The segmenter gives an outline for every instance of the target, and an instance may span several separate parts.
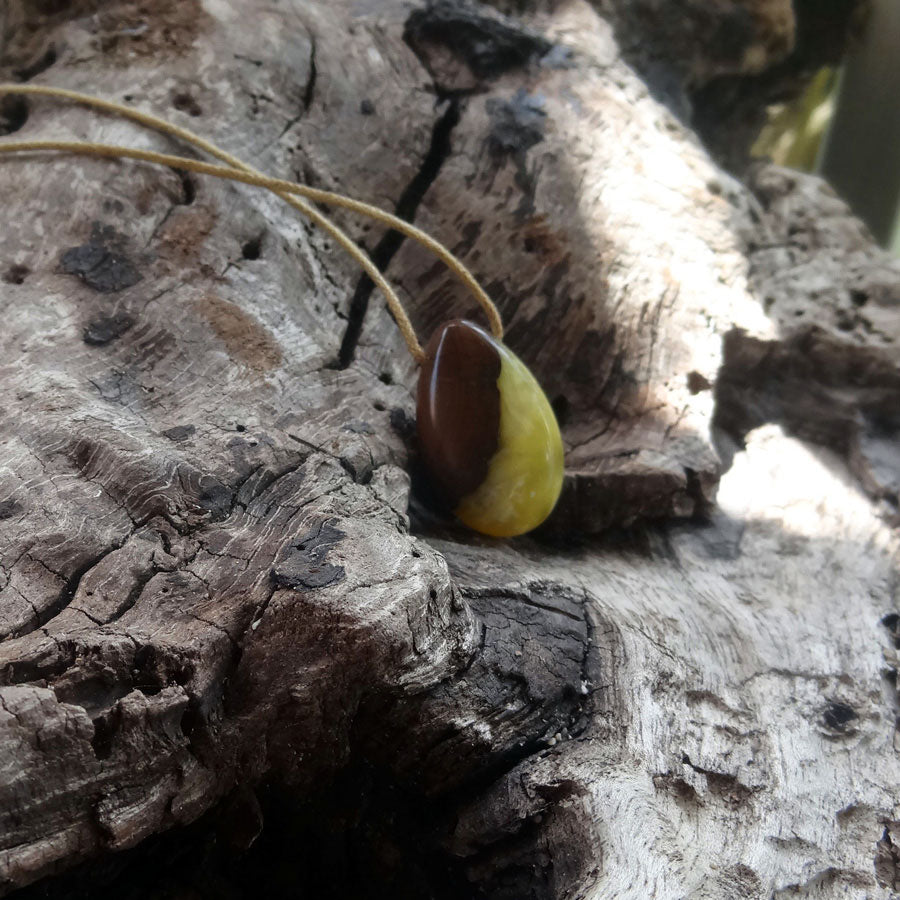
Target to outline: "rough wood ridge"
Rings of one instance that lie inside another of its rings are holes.
[[[503,309],[509,344],[542,379],[563,426],[568,465],[562,504],[540,535],[508,543],[480,539],[431,514],[412,445],[416,372],[381,301],[348,260],[275,198],[251,189],[125,162],[22,158],[0,162],[3,215],[0,274],[0,894],[39,896],[390,896],[394,898],[891,898],[900,890],[897,537],[900,478],[900,271],[821,181],[764,165],[728,175],[690,128],[731,129],[722,97],[763,104],[776,83],[792,84],[824,45],[807,2],[670,3],[682,24],[668,49],[656,41],[654,1],[471,4],[456,0],[159,0],[11,0],[0,9],[0,77],[80,88],[181,121],[265,171],[354,195],[414,219],[464,259]],[[465,292],[418,245],[339,216],[399,287],[423,339],[450,315],[477,315]],[[0,134],[123,142],[172,152],[167,140],[71,106],[7,99],[0,107]]]

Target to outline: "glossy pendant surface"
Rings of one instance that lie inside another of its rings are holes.
[[[417,425],[421,455],[436,488],[460,519],[472,529],[494,537],[512,537],[532,530],[547,518],[559,497],[563,479],[563,446],[555,415],[541,387],[526,366],[503,344],[474,324],[454,319],[438,328],[429,342],[419,378],[417,402]]]

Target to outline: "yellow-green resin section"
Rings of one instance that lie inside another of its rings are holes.
[[[487,477],[477,489],[462,499],[455,511],[462,522],[472,529],[494,537],[510,537],[526,533],[541,524],[553,510],[562,488],[564,465],[563,445],[555,415],[540,385],[525,365],[503,345],[496,344],[501,360],[501,368],[497,383],[500,399],[499,447],[490,461]]]

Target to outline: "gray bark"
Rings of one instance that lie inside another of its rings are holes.
[[[266,856],[251,878],[272,895],[555,898],[890,897],[898,890],[897,505],[900,491],[900,272],[826,185],[764,165],[741,180],[725,173],[662,95],[622,59],[626,21],[583,2],[539,5],[518,17],[447,1],[426,8],[391,0],[13,2],[3,12],[3,74],[115,97],[188,125],[265,170],[399,210],[454,249],[488,287],[508,325],[508,343],[537,373],[563,420],[568,476],[559,510],[539,535],[511,542],[483,540],[434,515],[417,483],[413,431],[415,372],[386,308],[331,243],[276,199],[247,188],[125,162],[60,158],[3,159],[4,241],[0,252],[0,894],[67,872],[46,884],[51,896],[99,896],[102,867],[123,865],[113,890],[131,896],[167,896],[166,865],[180,858],[176,896],[226,896],[223,886],[185,886],[184,872],[238,873],[254,841],[283,851],[287,888]],[[471,300],[420,247],[339,215],[399,287],[422,336],[450,315],[476,315]],[[34,138],[68,135],[172,151],[172,143],[104,116],[49,102],[9,103],[3,131]],[[214,831],[226,851],[206,861],[177,855],[182,839],[192,852]],[[348,841],[369,867],[357,883],[334,847]],[[791,52],[790,7],[774,16],[787,30],[764,45]],[[233,897],[253,894],[235,874]]]

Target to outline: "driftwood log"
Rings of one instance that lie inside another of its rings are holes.
[[[821,180],[746,162],[747,130],[768,101],[840,51],[857,4],[777,0],[622,0],[475,5],[453,0],[6,0],[0,9],[0,76],[100,93],[188,125],[265,171],[352,194],[415,220],[466,260],[503,309],[509,344],[543,380],[564,428],[568,465],[564,496],[552,521],[535,536],[506,543],[480,539],[432,513],[414,458],[414,367],[382,302],[349,260],[277,199],[256,190],[142,165],[49,156],[0,161],[0,422],[0,892],[38,897],[747,898],[891,898],[900,890],[898,501],[900,479],[900,271]],[[396,282],[423,337],[449,315],[477,315],[466,293],[419,246],[342,215],[337,216]],[[0,105],[0,132],[28,138],[72,137],[184,152],[168,140],[74,106],[9,97]]]

